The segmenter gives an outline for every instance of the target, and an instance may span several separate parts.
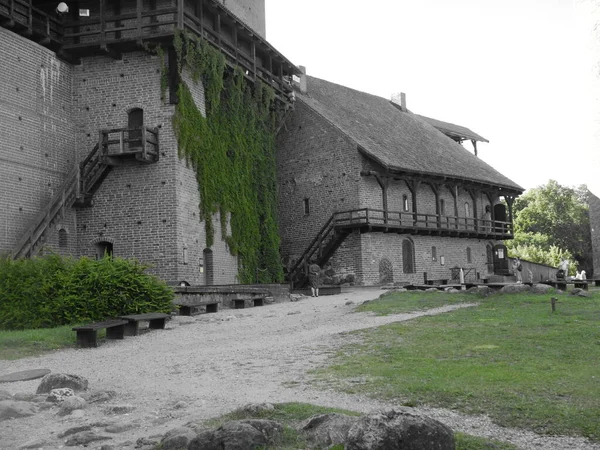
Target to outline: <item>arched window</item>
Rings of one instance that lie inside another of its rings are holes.
[[[405,193],[403,196],[403,210],[405,211],[409,211],[409,204],[408,197]]]
[[[472,252],[470,247],[467,247],[466,249],[467,263],[472,263]]]
[[[209,248],[205,248],[203,251],[204,258],[205,274],[205,281],[206,285],[212,285],[214,282],[214,270],[213,251]]]
[[[137,148],[142,147],[142,140],[143,114],[143,110],[139,108],[134,108],[129,111],[128,116],[128,128],[129,148]]]
[[[464,205],[465,213],[465,217],[471,217],[470,208],[470,204],[467,202],[466,201]]]
[[[58,230],[58,242],[59,248],[67,248],[68,244],[68,235],[67,231],[63,228],[62,228]]]
[[[415,273],[414,254],[414,247],[412,241],[405,239],[402,244],[403,271],[405,273]]]
[[[437,261],[437,248],[434,246],[433,245],[431,251],[432,257],[432,261]]]
[[[112,257],[113,255],[113,244],[110,242],[104,241],[100,241],[95,244],[96,254],[96,258],[97,260],[101,259],[105,257]]]

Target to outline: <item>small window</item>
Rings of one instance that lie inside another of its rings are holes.
[[[432,256],[432,261],[437,261],[437,250],[435,246],[432,246],[431,252]]]
[[[58,232],[58,242],[59,248],[67,248],[68,244],[68,235],[66,230],[61,228]]]
[[[442,199],[440,201],[440,210],[439,214],[443,216],[445,215],[445,201],[446,200]]]
[[[403,210],[405,211],[409,211],[409,203],[407,195],[403,195]]]
[[[469,247],[466,248],[467,259],[467,263],[472,263],[472,255],[471,248]]]
[[[465,217],[471,217],[470,211],[470,207],[469,203],[465,202]]]
[[[304,211],[304,215],[309,215],[310,213],[310,203],[308,198],[305,198],[303,201]]]

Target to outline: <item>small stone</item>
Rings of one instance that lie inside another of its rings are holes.
[[[66,398],[71,397],[75,395],[74,391],[70,388],[58,388],[56,389],[52,389],[46,399],[46,401],[54,403],[62,403]]]
[[[61,404],[58,414],[60,416],[64,416],[72,413],[73,411],[78,410],[85,408],[86,404],[86,400],[81,397],[77,396],[73,396],[71,397],[67,397]]]
[[[135,410],[135,407],[132,405],[111,405],[106,408],[106,412],[109,414],[126,414],[131,412]]]
[[[116,434],[121,433],[137,428],[137,425],[136,425],[132,423],[127,423],[129,424],[116,424],[110,425],[105,428],[105,431],[111,433]]]

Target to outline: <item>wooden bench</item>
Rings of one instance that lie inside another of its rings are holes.
[[[183,304],[177,304],[179,310],[179,314],[185,316],[190,316],[197,312],[196,310],[201,306],[205,306],[205,313],[214,313],[218,312],[219,304],[222,302],[218,300],[202,300],[200,301],[194,301],[189,303]]]
[[[243,309],[245,308],[247,304],[249,304],[253,307],[264,306],[264,298],[244,298],[242,299],[232,299],[231,304],[234,309]]]
[[[564,291],[568,290],[567,289],[567,282],[565,281],[554,281],[547,280],[540,283],[543,284],[549,285],[555,288]]]
[[[447,285],[448,281],[448,279],[428,279],[426,284],[429,285],[433,285],[437,286],[442,285]]]
[[[165,329],[166,320],[170,318],[170,314],[162,313],[144,313],[142,314],[136,314],[121,316],[119,318],[127,321],[124,332],[125,336],[136,336],[139,332],[139,322],[144,321],[149,321],[149,329]]]
[[[101,322],[89,324],[72,328],[72,331],[76,331],[77,335],[77,344],[81,347],[86,348],[93,347],[97,347],[97,330],[106,329],[106,339],[124,339],[125,326],[128,322],[122,319],[116,319],[114,320],[109,320]]]
[[[576,288],[580,288],[586,290],[588,290],[588,281],[586,280],[573,280],[574,287]]]

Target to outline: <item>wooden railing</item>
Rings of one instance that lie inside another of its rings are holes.
[[[505,239],[512,238],[512,224],[508,222],[434,214],[387,211],[379,209],[364,208],[334,213],[309,244],[304,252],[289,269],[288,276],[292,288],[304,287],[308,278],[308,265],[313,257],[320,266],[326,263],[348,234],[353,230],[358,228],[370,231],[380,231],[405,233],[449,235],[463,237],[498,239]]]
[[[28,35],[35,38],[44,44],[57,43],[62,43],[63,30],[61,21],[57,18],[33,6],[31,0],[0,0],[0,17],[6,26],[10,28],[19,27],[25,30]]]
[[[135,156],[138,161],[145,162],[155,162],[159,160],[159,151],[158,128],[143,127],[134,129],[124,128],[106,129],[100,131],[99,142],[99,157],[101,162],[107,164],[119,157]]]

